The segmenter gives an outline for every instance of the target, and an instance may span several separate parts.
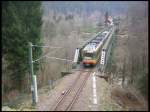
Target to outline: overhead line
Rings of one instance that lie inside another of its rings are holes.
[[[31,62],[33,62],[33,63],[42,59],[48,55],[49,54],[52,52],[46,54],[46,55],[42,56],[39,58]]]
[[[50,57],[46,56],[48,58],[60,60],[65,61],[73,62],[73,60],[66,59],[54,57]]]
[[[43,47],[56,48],[63,48],[61,47],[56,47],[47,45],[45,46],[33,45],[31,46],[36,47]]]

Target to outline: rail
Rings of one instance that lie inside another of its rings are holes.
[[[61,95],[57,100],[55,104],[51,110],[55,110],[54,111],[58,110],[67,111],[71,110],[75,102],[77,101],[78,97],[80,94],[83,88],[86,83],[86,82],[92,71],[93,70],[89,71],[82,71],[84,70],[80,71],[78,75],[73,83],[64,94],[65,95]]]

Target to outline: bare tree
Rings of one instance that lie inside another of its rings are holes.
[[[130,82],[138,88],[142,88],[142,87],[146,89],[148,88],[145,88],[146,86],[147,85],[146,82],[141,83],[140,80],[146,80],[145,73],[147,73],[147,68],[148,68],[147,64],[148,56],[148,23],[147,18],[148,20],[147,12],[148,14],[147,9],[148,11],[147,6],[148,6],[147,2],[137,2],[137,3],[130,5],[128,11],[128,33],[129,37],[128,44],[128,48],[130,55],[128,58],[129,58],[128,66],[131,68],[129,72],[130,72]],[[130,63],[131,61],[131,65]],[[145,87],[143,86],[145,85]]]

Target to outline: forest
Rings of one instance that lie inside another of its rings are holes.
[[[34,47],[33,50],[33,58],[34,60],[48,53],[49,53],[49,56],[73,60],[75,49],[80,46],[90,37],[95,34],[99,32],[102,28],[99,24],[104,25],[104,16],[107,11],[110,15],[114,17],[120,17],[122,21],[120,24],[120,29],[122,28],[126,29],[126,32],[128,37],[126,41],[125,47],[126,51],[121,59],[121,65],[116,64],[119,62],[112,52],[112,59],[109,66],[108,72],[113,73],[115,78],[121,77],[119,73],[121,72],[122,82],[123,87],[128,87],[132,86],[139,90],[142,95],[146,98],[148,98],[148,5],[146,1],[144,2],[141,1],[137,2],[129,1],[131,2],[121,2],[93,1],[95,2],[90,1],[86,2],[80,1],[69,2],[53,1],[49,2],[45,1],[44,2],[38,1],[3,1],[2,4],[2,100],[3,104],[10,102],[12,102],[19,96],[30,93],[31,82],[31,78],[29,66],[29,41],[36,45],[48,45],[60,47],[63,49],[38,48]],[[34,64],[34,71],[37,76],[38,88],[51,84],[51,82],[55,82],[62,77],[62,72],[70,72],[72,68],[72,63],[66,62],[45,58]],[[124,83],[126,79],[128,83],[125,85]],[[118,32],[122,32],[121,30]]]

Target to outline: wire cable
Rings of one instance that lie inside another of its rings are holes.
[[[53,57],[46,56],[47,58],[59,60],[65,61],[69,61],[69,62],[73,63],[73,60],[65,59],[61,58]]]
[[[42,59],[47,56],[47,55],[51,53],[51,52],[47,53],[46,55],[42,56],[39,58],[31,62],[33,62],[33,63]]]
[[[61,47],[56,47],[47,45],[43,46],[35,45],[31,45],[34,47],[43,47],[56,48],[63,48]]]
[[[53,53],[55,52],[50,52],[46,54],[47,55],[42,56],[39,58],[31,62],[33,62],[33,63],[38,61],[42,59],[48,55],[48,54]],[[55,50],[56,53],[57,50],[59,49]]]

